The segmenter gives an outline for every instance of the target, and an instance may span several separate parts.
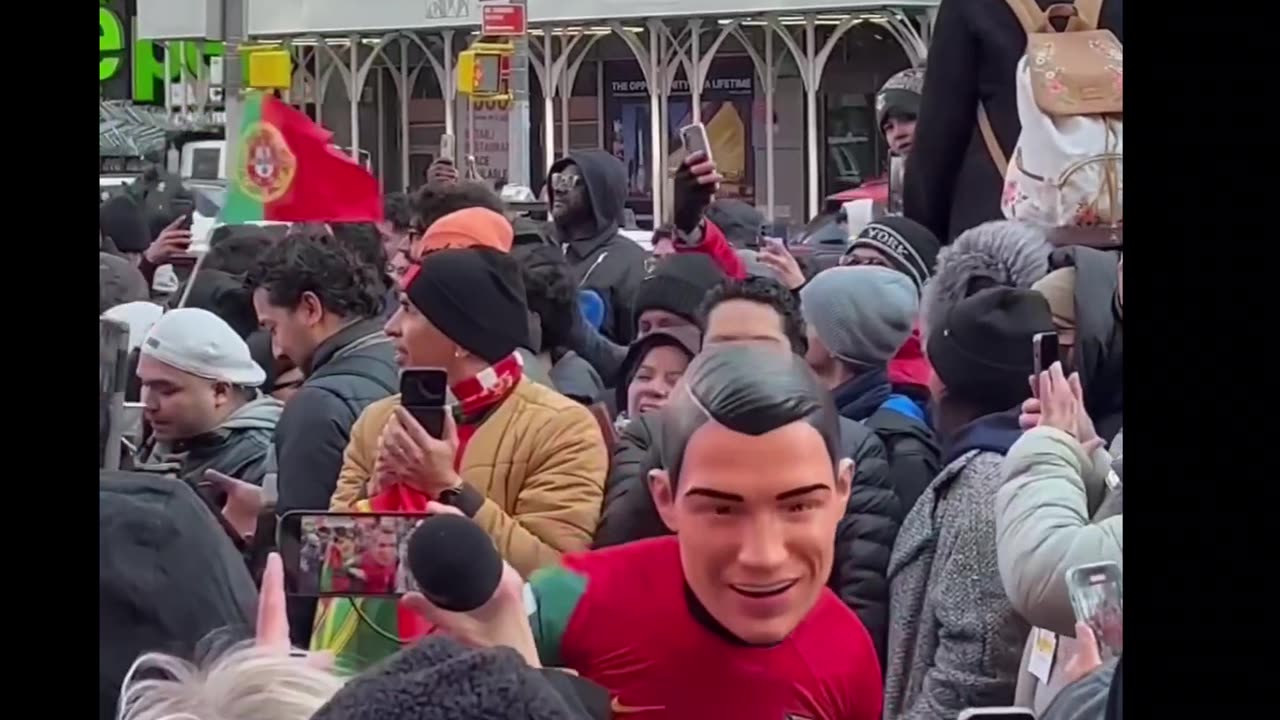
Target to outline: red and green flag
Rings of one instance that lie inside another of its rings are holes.
[[[314,122],[303,113],[270,94],[255,92],[245,98],[241,125],[234,156],[228,159],[228,191],[219,218],[222,223],[231,224],[262,220],[292,222],[377,222],[383,219],[382,199],[377,180],[364,168],[332,144],[332,134]]]

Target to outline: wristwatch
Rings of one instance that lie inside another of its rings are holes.
[[[457,486],[445,489],[438,494],[437,501],[443,504],[457,508],[468,517],[474,517],[484,504],[484,496],[465,482]]]

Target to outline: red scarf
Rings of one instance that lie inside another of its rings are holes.
[[[518,354],[513,354],[475,375],[459,382],[451,388],[458,402],[456,413],[459,444],[455,455],[454,468],[460,468],[465,448],[490,410],[497,406],[509,396],[522,377],[522,363]],[[430,495],[404,483],[394,483],[369,499],[370,510],[376,513],[399,512],[425,512]],[[399,635],[404,642],[413,642],[425,636],[433,627],[422,618],[399,605],[397,612]]]
[[[451,388],[458,403],[456,413],[459,445],[455,454],[454,470],[460,468],[466,447],[488,412],[508,397],[522,377],[522,363],[518,354],[514,353],[472,377],[460,381]],[[427,493],[403,483],[395,483],[370,499],[371,510],[375,512],[425,512],[427,503],[431,499]]]

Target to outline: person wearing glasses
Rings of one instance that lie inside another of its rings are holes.
[[[635,333],[631,303],[636,289],[645,276],[646,252],[636,243],[620,233],[627,190],[626,168],[616,157],[601,149],[570,153],[552,166],[547,182],[552,238],[563,250],[579,289],[594,291],[604,302],[604,319],[599,329],[608,338],[619,344],[629,344]]]

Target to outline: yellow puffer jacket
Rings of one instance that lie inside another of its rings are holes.
[[[461,478],[488,498],[473,519],[492,537],[499,552],[525,578],[535,570],[556,563],[562,553],[587,550],[599,519],[609,458],[597,422],[585,407],[524,377],[509,396],[480,426],[465,447],[460,470]],[[368,484],[374,473],[379,438],[400,399],[399,394],[370,404],[353,426],[330,509],[351,512],[366,495]]]

